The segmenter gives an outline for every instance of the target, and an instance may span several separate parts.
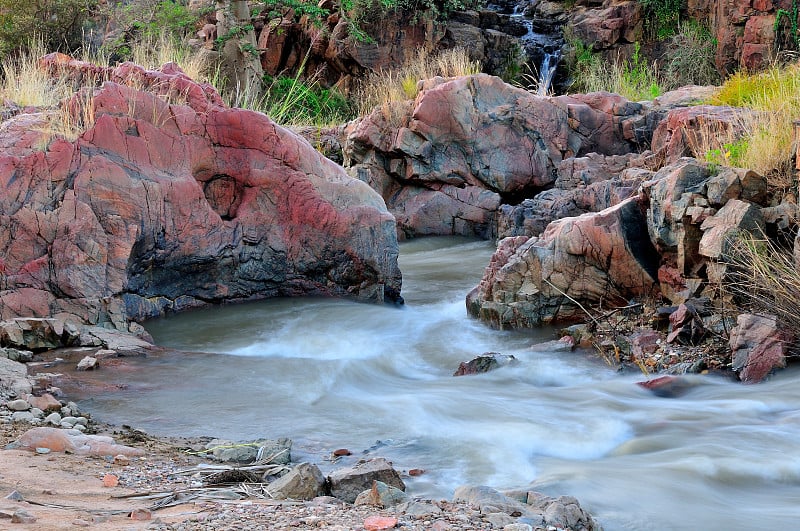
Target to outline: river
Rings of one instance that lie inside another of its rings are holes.
[[[455,238],[429,238],[401,245],[404,308],[327,299],[279,299],[192,312],[146,323],[158,344],[183,351],[132,361],[135,370],[115,375],[101,371],[89,377],[124,381],[127,388],[78,397],[80,406],[101,421],[122,422],[162,435],[212,435],[238,440],[286,437],[294,439],[293,457],[321,463],[325,471],[334,466],[324,460],[333,449],[345,447],[360,455],[388,457],[398,469],[423,468],[425,474],[407,479],[408,491],[415,496],[448,498],[459,484],[485,484],[500,488],[531,488],[551,495],[572,494],[609,530],[736,530],[793,528],[800,517],[800,371],[787,369],[761,385],[746,386],[715,377],[692,376],[697,385],[681,398],[659,398],[634,384],[645,376],[618,373],[586,352],[554,353],[535,345],[553,339],[552,329],[518,332],[492,330],[465,315],[464,295],[478,280],[493,250],[492,244]],[[452,377],[459,363],[489,350],[514,355],[520,362],[483,375]]]

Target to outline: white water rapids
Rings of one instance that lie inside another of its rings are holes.
[[[698,385],[680,398],[658,398],[635,384],[643,374],[620,374],[585,353],[552,353],[531,345],[552,339],[552,331],[499,332],[467,317],[463,296],[478,281],[494,247],[489,243],[447,238],[414,240],[401,246],[405,308],[323,299],[283,299],[186,313],[146,324],[160,345],[197,353],[178,353],[131,361],[137,370],[114,375],[100,371],[91,377],[124,381],[128,388],[80,397],[79,405],[101,421],[122,422],[164,435],[211,435],[237,440],[286,437],[294,439],[293,457],[323,464],[333,449],[347,447],[357,455],[388,457],[398,469],[423,468],[427,473],[406,480],[411,495],[448,499],[458,484],[484,484],[499,488],[531,488],[551,495],[572,494],[609,530],[742,530],[795,528],[800,516],[800,371],[785,370],[764,384],[747,386],[712,377],[692,376]],[[488,351],[515,355],[520,362],[483,375],[452,377],[459,363]]]

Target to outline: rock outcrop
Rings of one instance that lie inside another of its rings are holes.
[[[637,194],[603,211],[553,221],[539,237],[515,236],[502,240],[480,283],[467,297],[468,312],[499,328],[529,327],[548,322],[577,320],[586,317],[578,303],[591,306],[600,303],[624,302],[632,297],[658,292],[674,304],[679,304],[698,294],[710,283],[716,284],[724,278],[728,239],[739,231],[758,232],[767,229],[766,180],[752,171],[712,166],[687,157],[663,168],[643,182]]]
[[[369,301],[398,300],[401,285],[394,220],[378,194],[317,153],[307,142],[256,112],[225,107],[212,87],[194,83],[172,64],[155,73],[128,63],[112,69],[103,69],[54,54],[43,61],[46,67],[70,74],[75,80],[106,79],[101,88],[84,88],[64,105],[66,115],[86,128],[74,142],[42,133],[51,122],[41,115],[22,114],[4,123],[0,141],[5,147],[0,166],[0,318],[53,317],[72,324],[101,324],[127,331],[129,322],[206,304],[276,296],[309,294],[353,297]]]
[[[495,232],[495,214],[500,205],[510,199],[529,196],[552,186],[558,178],[559,166],[567,159],[593,153],[601,155],[625,155],[636,151],[646,139],[641,130],[646,121],[641,105],[608,93],[553,97],[542,97],[508,85],[498,78],[482,74],[450,79],[437,78],[423,82],[419,94],[413,103],[377,108],[371,115],[350,125],[344,147],[345,163],[353,173],[379,190],[398,220],[399,230],[406,236],[425,234],[455,234],[491,237]]]

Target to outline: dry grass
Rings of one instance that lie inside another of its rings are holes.
[[[200,51],[189,47],[169,35],[163,33],[157,37],[145,38],[132,47],[132,62],[147,69],[157,69],[169,62],[177,63],[187,76],[198,82],[210,82],[213,76],[208,63],[207,56]]]
[[[732,75],[722,86],[711,103],[749,108],[761,112],[745,115],[740,125],[744,133],[738,145],[734,144],[736,158],[730,162],[734,165],[748,168],[767,176],[771,185],[778,188],[790,187],[794,181],[790,162],[793,155],[793,121],[800,117],[800,62],[785,66],[775,65],[761,73],[749,74],[742,72]]]
[[[419,50],[417,56],[405,65],[397,69],[378,71],[368,76],[357,90],[355,95],[357,112],[360,116],[368,114],[377,107],[385,106],[391,107],[396,103],[403,102],[415,98],[418,90],[417,86],[419,81],[439,76],[444,77],[454,77],[475,74],[481,72],[481,65],[477,62],[470,60],[468,54],[464,49],[456,48],[435,54],[423,49]]]
[[[28,106],[45,107],[53,106],[72,93],[71,87],[64,80],[55,80],[39,67],[39,58],[46,54],[42,41],[35,41],[17,56],[7,56],[0,65],[3,73],[3,78],[0,87],[0,95],[4,101],[11,102],[22,107]]]
[[[780,328],[796,333],[800,328],[800,272],[790,251],[779,247],[775,242],[763,235],[757,236],[746,233],[741,233],[728,238],[725,262],[727,266],[727,271],[724,286],[732,294],[737,304],[743,309],[759,315],[774,315]]]

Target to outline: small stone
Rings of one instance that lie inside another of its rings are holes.
[[[25,400],[21,399],[17,399],[7,403],[7,407],[12,411],[28,411],[31,407],[29,403]]]
[[[113,463],[119,465],[123,466],[127,466],[130,462],[130,460],[127,456],[123,455],[120,454],[113,457]]]
[[[81,371],[94,370],[99,368],[99,364],[97,358],[89,356],[85,356],[77,365],[77,370]]]
[[[13,513],[11,520],[12,523],[16,523],[31,524],[36,522],[38,520],[32,515],[23,509],[19,509]]]
[[[28,411],[15,411],[12,416],[12,422],[23,422],[32,423],[36,418],[33,414]]]
[[[147,509],[142,508],[138,508],[133,510],[130,514],[131,519],[139,521],[143,521],[150,520],[152,516],[152,512]]]
[[[71,416],[66,416],[62,418],[61,422],[61,426],[69,428],[71,428],[77,423],[78,419],[77,417]]]
[[[504,526],[503,529],[505,531],[533,531],[532,525],[525,523],[512,523]]]
[[[81,424],[75,424],[73,427],[73,429],[75,429],[81,432],[83,432],[87,429],[86,426],[85,426]]]
[[[365,531],[380,531],[395,528],[398,523],[398,519],[394,517],[370,516],[365,519],[364,524]]]
[[[410,476],[419,476],[425,473],[424,469],[413,468],[415,469],[410,469],[408,473],[409,473]]]
[[[60,414],[56,412],[49,414],[44,420],[45,422],[53,425],[56,426],[60,425],[62,418]]]
[[[115,487],[119,484],[119,480],[118,477],[112,474],[106,474],[103,478],[102,482],[104,487]]]
[[[352,453],[349,449],[341,448],[343,449],[338,449],[333,451],[333,455],[339,457],[352,455]]]
[[[43,447],[39,447],[35,450],[37,454],[49,454],[51,451],[51,449]]]
[[[33,407],[29,411],[33,416],[40,419],[44,417],[44,413],[41,409]]]
[[[21,501],[24,499],[23,497],[18,491],[14,490],[9,494],[5,497],[5,499],[15,501]]]
[[[83,527],[88,527],[92,524],[86,520],[76,519],[71,522],[72,526]]]

